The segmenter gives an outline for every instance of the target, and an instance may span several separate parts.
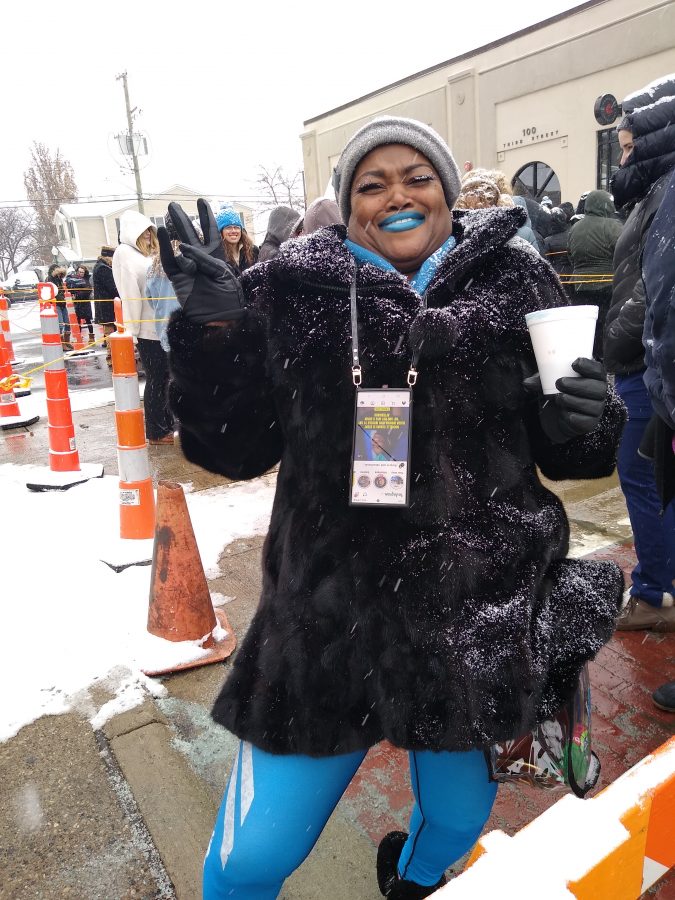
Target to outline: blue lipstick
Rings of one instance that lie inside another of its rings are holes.
[[[387,232],[402,232],[416,228],[425,222],[425,216],[419,212],[411,211],[401,211],[386,218],[379,223],[379,228]]]

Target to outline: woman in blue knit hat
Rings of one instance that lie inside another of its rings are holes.
[[[215,218],[224,246],[227,260],[238,275],[258,261],[259,248],[254,245],[243,226],[240,214],[232,207],[228,205],[223,205]]]

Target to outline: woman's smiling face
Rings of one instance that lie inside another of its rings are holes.
[[[452,231],[452,218],[446,202],[441,182],[434,168],[427,158],[410,146],[399,144],[389,144],[374,149],[361,160],[355,172],[351,187],[351,213],[348,225],[349,239],[383,257],[402,273],[416,272],[425,260],[446,241]]]

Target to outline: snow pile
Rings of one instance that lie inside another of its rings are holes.
[[[118,480],[114,477],[97,478],[63,492],[32,493],[24,485],[35,466],[0,465],[0,493],[6,526],[2,541],[0,579],[0,677],[5,687],[0,714],[0,741],[12,737],[20,728],[42,715],[61,713],[76,708],[86,713],[96,728],[114,714],[142,702],[148,692],[161,697],[164,687],[140,671],[193,660],[204,654],[198,642],[171,643],[149,634],[146,629],[151,566],[131,566],[118,574],[101,561],[106,555],[115,555],[121,542],[119,538]],[[208,577],[219,575],[218,560],[223,548],[236,538],[266,533],[275,486],[260,478],[246,484],[226,486],[187,494],[187,502],[204,567]],[[90,690],[95,686],[105,689],[99,703],[116,695],[100,709]]]

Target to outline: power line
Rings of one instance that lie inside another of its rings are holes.
[[[46,198],[40,201],[40,204],[53,203],[79,205],[106,203],[116,203],[137,202],[136,194],[127,196],[121,195],[101,195],[96,197],[60,198]],[[258,195],[234,194],[222,191],[204,192],[200,196],[226,198],[231,201],[236,202],[252,201],[257,202],[273,202],[273,198],[267,194]],[[168,193],[160,194],[143,194],[143,200],[165,200],[169,202],[173,200],[196,201],[197,197],[193,194]],[[0,209],[35,209],[35,204],[28,200],[0,200]]]

